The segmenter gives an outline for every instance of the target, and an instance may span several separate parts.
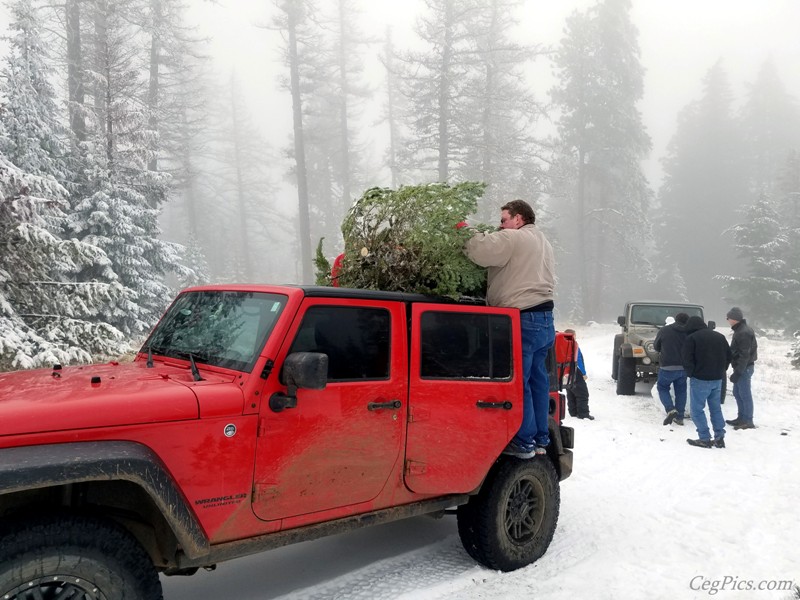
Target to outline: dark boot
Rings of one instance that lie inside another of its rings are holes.
[[[726,448],[724,438],[717,438],[719,439],[715,439],[713,444],[715,448]]]
[[[578,417],[579,419],[583,419],[594,420],[595,418],[594,416],[587,414],[583,414],[585,415],[579,415]]]
[[[713,444],[711,440],[695,439],[687,439],[687,443],[692,446],[704,448],[712,448]]]
[[[743,430],[756,428],[752,421],[740,421],[739,423],[734,426],[734,430]]]
[[[726,424],[734,426],[739,425],[741,422],[741,420],[738,416],[736,419],[728,420],[724,421],[726,422]]]
[[[678,415],[677,410],[673,409],[667,413],[666,417],[663,422],[663,425],[666,426],[670,425],[677,417]]]

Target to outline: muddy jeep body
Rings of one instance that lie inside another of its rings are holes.
[[[617,382],[616,391],[617,395],[634,395],[636,381],[650,382],[657,378],[660,362],[660,354],[654,349],[654,341],[659,329],[665,325],[667,317],[673,317],[680,312],[703,318],[703,306],[695,304],[669,302],[641,301],[626,303],[623,314],[617,318],[622,331],[615,336],[612,357],[612,378]]]
[[[156,600],[162,597],[158,573],[187,574],[225,560],[356,528],[423,514],[456,514],[463,546],[474,559],[495,569],[510,570],[532,563],[546,551],[555,529],[559,510],[559,481],[571,475],[573,431],[561,425],[565,399],[559,389],[572,352],[551,353],[550,445],[546,455],[523,460],[501,454],[522,421],[522,380],[519,311],[405,294],[316,287],[251,285],[198,287],[180,293],[132,362],[0,374],[0,598],[102,597],[111,600]]]

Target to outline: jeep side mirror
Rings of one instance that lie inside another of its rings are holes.
[[[715,321],[708,321],[707,323],[707,327],[712,330],[716,329],[716,325]]]
[[[297,404],[297,388],[313,389],[320,390],[326,388],[328,369],[328,354],[313,352],[296,352],[288,355],[283,365],[283,374],[287,387],[287,394],[276,393],[271,396],[269,402],[270,409],[276,412],[280,412],[287,408],[295,408]]]
[[[617,321],[617,322],[619,325],[624,327],[625,323],[625,317],[623,316],[618,316]]]

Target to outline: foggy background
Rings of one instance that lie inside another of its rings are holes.
[[[614,319],[628,299],[684,300],[705,304],[709,318],[723,321],[727,307],[741,305],[750,323],[787,330],[800,327],[796,313],[800,276],[800,68],[800,3],[791,0],[553,1],[539,0],[279,0],[273,1],[71,0],[55,5],[33,0],[11,0],[2,7],[4,74],[0,97],[7,141],[0,149],[22,172],[47,173],[43,160],[26,166],[13,159],[20,113],[49,111],[53,134],[81,156],[81,166],[49,170],[66,187],[63,235],[98,244],[106,253],[128,300],[145,308],[134,322],[106,321],[127,335],[145,330],[177,287],[204,282],[313,283],[313,255],[321,238],[329,261],[341,251],[339,225],[350,204],[369,187],[474,180],[490,184],[474,221],[497,222],[501,203],[519,196],[531,202],[558,260],[556,305],[560,318],[578,323]],[[12,39],[32,27],[42,41],[40,52],[52,89],[52,107],[45,109],[9,102],[23,95],[8,68],[25,61]],[[108,198],[120,198],[119,219],[132,218],[124,252],[91,219],[109,206]],[[122,256],[134,246],[143,260],[129,273]],[[70,35],[70,9],[80,38]],[[90,176],[100,157],[103,176]],[[15,192],[7,179],[3,194]]]

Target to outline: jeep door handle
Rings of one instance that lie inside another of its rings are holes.
[[[478,401],[476,404],[477,407],[482,409],[487,408],[511,410],[513,406],[511,401],[496,402],[490,401]]]
[[[384,409],[400,409],[402,405],[401,400],[394,400],[386,402],[372,402],[368,403],[367,407],[369,411],[379,410]]]

